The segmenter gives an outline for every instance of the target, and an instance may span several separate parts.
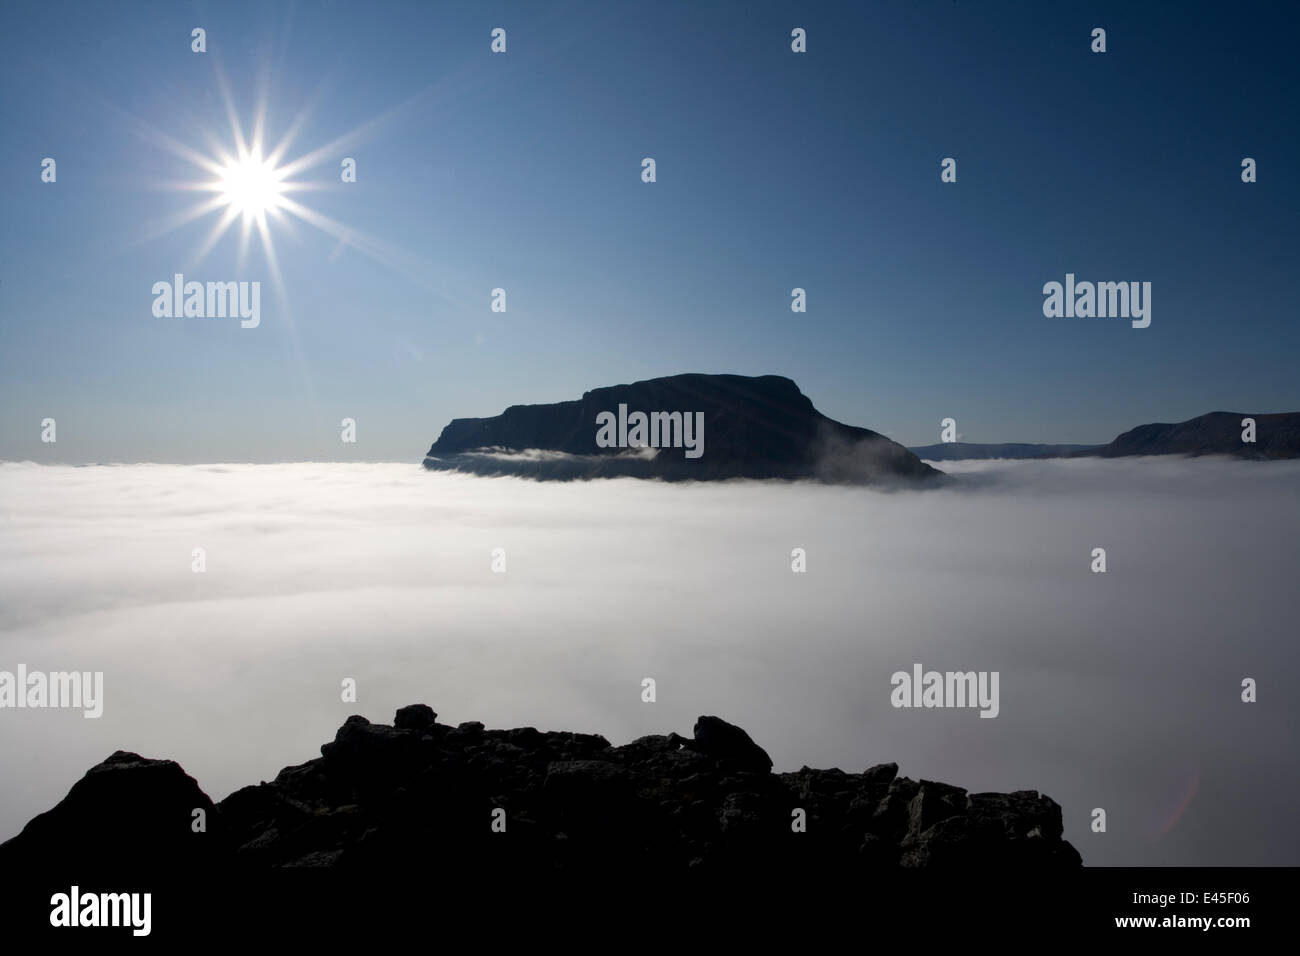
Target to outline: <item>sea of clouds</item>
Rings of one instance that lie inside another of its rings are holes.
[[[389,723],[397,706],[426,701],[443,720],[602,733],[617,745],[647,733],[689,732],[698,714],[717,714],[747,729],[781,770],[898,761],[901,773],[980,790],[1040,789],[1064,806],[1066,834],[1089,864],[1300,864],[1294,803],[1299,777],[1295,592],[1300,562],[1300,462],[1159,459],[943,462],[957,481],[943,490],[885,492],[811,484],[749,482],[670,484],[624,479],[559,484],[430,472],[411,464],[0,466],[0,669],[104,671],[104,713],[97,721],[72,710],[0,710],[0,840],[58,801],[87,769],[119,748],[178,760],[215,800],[312,757],[350,713]],[[1000,671],[1000,712],[893,709],[890,676],[917,663],[936,670]],[[1089,832],[1092,808],[1106,808],[1108,833]],[[1242,677],[1258,680],[1258,703],[1240,701]],[[1108,573],[1090,572],[1094,547],[1107,549]],[[806,549],[807,573],[791,573],[791,549]],[[341,702],[340,683],[357,680],[358,702]],[[657,702],[641,702],[644,677],[657,681]],[[206,573],[191,571],[193,548],[206,550]],[[506,573],[491,571],[494,548],[506,549]]]

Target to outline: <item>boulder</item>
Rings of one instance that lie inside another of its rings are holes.
[[[716,760],[725,761],[737,767],[763,773],[769,772],[773,764],[767,753],[754,742],[744,730],[715,716],[700,716],[694,726],[693,749]]]

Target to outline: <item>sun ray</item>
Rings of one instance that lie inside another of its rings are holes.
[[[295,175],[315,167],[336,157],[340,151],[361,143],[427,98],[429,94],[425,91],[363,123],[352,130],[337,137],[328,143],[283,166],[286,175]]]
[[[177,213],[163,219],[146,224],[142,232],[136,239],[128,240],[128,244],[133,245],[156,240],[182,226],[225,206],[224,200],[218,195],[209,199],[196,203]]]
[[[256,216],[255,221],[269,268],[277,293],[283,299],[287,301],[287,296],[274,245],[267,225],[265,213]]]
[[[248,149],[239,120],[229,83],[219,61],[214,61],[217,85],[226,109],[227,117],[230,124],[237,151],[237,156],[241,159],[247,155]]]
[[[225,233],[238,216],[239,212],[233,205],[229,205],[223,214],[211,229],[201,246],[197,250],[189,268],[195,268],[202,263],[211,250]]]
[[[222,167],[220,160],[215,160],[182,143],[166,133],[133,115],[119,110],[120,113],[142,138],[164,148],[169,152],[214,175],[219,175]]]
[[[269,210],[270,218],[274,220],[277,225],[284,228],[296,244],[301,241],[298,230],[294,223],[294,219],[286,214],[282,206],[278,205],[274,208]]]
[[[265,94],[263,94],[256,108],[254,122],[254,126],[251,143],[250,153],[261,156],[263,150],[263,142],[266,119],[266,107]]]
[[[279,206],[282,210],[302,220],[380,263],[390,268],[397,269],[396,256],[379,240],[352,229],[324,214],[303,205],[282,195]]]
[[[241,223],[240,232],[240,240],[237,253],[236,268],[237,274],[244,274],[245,267],[251,235],[251,228],[252,224],[250,219],[244,218]]]
[[[309,103],[299,111],[280,140],[268,155],[268,161],[278,168],[286,152],[296,138],[323,96],[323,89],[318,89]]]

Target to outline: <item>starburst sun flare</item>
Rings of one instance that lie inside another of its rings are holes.
[[[316,148],[288,157],[289,150],[307,124],[310,104],[297,113],[277,140],[267,140],[269,81],[264,75],[249,125],[242,123],[224,72],[218,66],[215,79],[225,110],[230,136],[222,143],[214,129],[205,132],[208,150],[197,149],[160,128],[118,109],[141,137],[193,166],[199,175],[155,183],[158,188],[202,195],[198,200],[144,226],[137,241],[156,241],[193,222],[217,214],[184,265],[186,270],[196,268],[233,228],[238,240],[236,271],[241,273],[255,232],[266,269],[285,306],[288,301],[272,231],[278,229],[297,239],[297,224],[303,224],[334,240],[331,263],[345,250],[353,250],[416,281],[427,282],[428,266],[392,244],[343,223],[308,205],[304,194],[355,181],[338,174],[309,181],[301,178],[316,167],[353,162],[345,156],[389,123],[427,102],[434,89],[423,91]]]
[[[227,162],[221,171],[218,182],[219,196],[231,209],[247,218],[256,218],[280,208],[285,190],[283,183],[285,172],[275,167],[270,160],[264,159],[258,151]]]
[[[380,123],[376,120],[288,161],[285,155],[306,121],[306,112],[298,114],[280,140],[269,150],[264,136],[267,118],[265,90],[253,116],[251,134],[246,137],[224,76],[219,74],[218,83],[226,108],[233,149],[225,148],[209,134],[210,152],[200,152],[163,131],[135,119],[135,126],[141,135],[202,171],[200,177],[164,184],[164,188],[206,194],[204,198],[146,228],[144,239],[157,239],[190,222],[217,213],[217,217],[191,256],[190,267],[196,267],[237,222],[239,239],[238,269],[242,269],[251,237],[256,232],[271,278],[282,292],[283,284],[270,223],[293,232],[293,221],[302,222],[337,240],[336,252],[347,246],[383,263],[391,264],[393,256],[386,244],[353,229],[295,199],[292,194],[325,188],[325,182],[306,182],[297,178],[305,171],[337,159],[344,147],[355,144]]]

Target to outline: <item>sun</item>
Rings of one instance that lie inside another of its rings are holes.
[[[416,277],[425,274],[424,263],[414,263],[396,247],[334,219],[306,204],[303,193],[334,188],[328,180],[306,181],[300,178],[305,172],[328,163],[340,163],[343,156],[409,107],[407,103],[389,110],[317,148],[290,159],[286,154],[307,120],[307,108],[297,114],[277,142],[265,139],[268,111],[266,86],[260,91],[248,136],[239,116],[225,75],[218,69],[217,82],[230,126],[231,142],[221,143],[214,131],[207,134],[210,151],[200,151],[130,114],[122,113],[142,137],[195,167],[200,175],[158,184],[165,189],[206,194],[203,198],[144,227],[143,240],[156,240],[191,222],[218,213],[213,223],[189,259],[194,269],[232,229],[238,234],[237,271],[242,271],[252,235],[257,235],[272,281],[287,302],[272,230],[284,230],[297,239],[295,222],[304,223],[337,241],[330,262],[345,249],[355,250],[385,266]],[[354,181],[339,177],[334,183]]]
[[[223,204],[246,219],[261,219],[282,206],[284,199],[284,171],[276,168],[271,161],[263,158],[258,151],[228,161],[221,169],[217,180],[218,194]]]

